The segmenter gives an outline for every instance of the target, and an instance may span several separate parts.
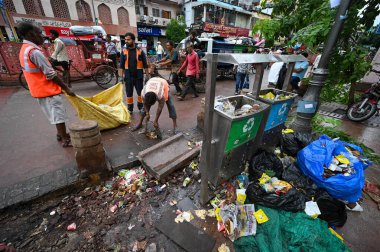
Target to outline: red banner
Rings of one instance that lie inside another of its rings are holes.
[[[242,28],[229,26],[215,24],[209,23],[205,23],[204,26],[204,31],[209,32],[218,33],[223,37],[238,36],[247,37],[249,34],[249,29]]]

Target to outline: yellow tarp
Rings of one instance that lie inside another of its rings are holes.
[[[85,120],[92,120],[97,121],[100,128],[100,130],[115,128],[122,124],[128,124],[130,121],[130,115],[126,107],[123,102],[123,87],[122,83],[118,83],[118,84],[91,97],[86,97],[76,96],[74,97],[65,95],[76,110],[80,119]]]

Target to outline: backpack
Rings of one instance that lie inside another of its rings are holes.
[[[286,74],[287,70],[286,63],[283,63],[283,64],[279,72],[279,76],[276,84],[276,88],[282,90],[285,79]]]

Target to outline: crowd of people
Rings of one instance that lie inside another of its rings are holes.
[[[44,42],[41,30],[32,24],[25,22],[18,25],[18,31],[24,39],[22,48],[20,52],[20,62],[32,96],[36,98],[50,123],[55,125],[57,129],[57,140],[62,142],[63,147],[71,146],[70,138],[66,131],[66,116],[61,94],[64,92],[69,95],[75,96],[68,85],[57,74],[55,67],[60,66],[64,71],[68,71],[70,62],[65,45],[60,38],[57,31],[50,30],[51,40],[54,44],[54,50],[50,58],[45,57],[40,47]],[[104,47],[107,57],[115,68],[119,68],[120,80],[125,83],[127,107],[131,114],[134,110],[134,89],[137,94],[137,107],[140,114],[139,121],[133,130],[141,128],[144,118],[150,120],[150,108],[158,101],[158,106],[154,126],[159,127],[158,121],[165,103],[169,109],[169,117],[173,120],[173,129],[175,133],[177,125],[176,120],[177,116],[172,97],[169,92],[169,82],[163,78],[157,77],[151,78],[152,64],[148,61],[146,53],[136,43],[136,36],[132,33],[126,33],[125,38],[125,43],[120,54],[119,64],[117,60],[118,50],[115,42],[108,35],[105,41],[96,41],[99,45]],[[199,62],[200,58],[195,49],[201,43],[193,31],[185,40],[186,52],[186,58],[181,65],[180,56],[172,41],[165,43],[166,53],[161,43],[157,43],[157,61],[153,65],[158,68],[169,67],[171,74],[170,82],[175,86],[178,101],[184,101],[190,91],[195,99],[198,95],[195,86],[195,81],[199,78],[200,72]],[[282,61],[271,64],[268,76],[269,87],[282,89],[287,67]],[[248,75],[252,65],[244,63],[237,66],[236,73],[236,83],[235,94],[240,94],[243,88],[246,88],[249,83]],[[295,64],[290,82],[294,92],[299,92],[299,82],[304,78],[309,66],[309,61],[300,61]],[[179,84],[178,76],[181,72],[185,72],[186,82],[183,90]],[[283,50],[268,52],[275,54],[284,54]],[[303,57],[309,58],[307,52],[302,52]],[[244,48],[242,53],[248,53],[248,49]],[[266,53],[259,49],[256,53]]]

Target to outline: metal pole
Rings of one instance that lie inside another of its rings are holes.
[[[292,123],[291,128],[297,131],[302,132],[312,132],[311,121],[316,112],[319,105],[319,99],[321,90],[327,78],[328,72],[327,67],[330,57],[331,53],[335,46],[347,15],[352,0],[342,0],[336,15],[334,23],[330,32],[319,63],[318,68],[313,71],[313,75],[308,88],[303,98],[298,103],[297,116],[294,122]]]
[[[213,126],[214,101],[215,99],[216,75],[217,69],[218,54],[211,53],[206,55],[207,59],[207,67],[206,84],[205,107],[204,132],[203,136],[203,140],[200,163],[201,177],[200,202],[202,205],[206,205],[208,201],[208,179],[207,170],[210,169],[211,159],[212,132]]]
[[[257,99],[259,98],[259,94],[261,89],[262,82],[264,74],[264,67],[263,63],[256,63],[255,66],[255,70],[256,70],[254,82],[252,86],[252,94],[255,99]]]

